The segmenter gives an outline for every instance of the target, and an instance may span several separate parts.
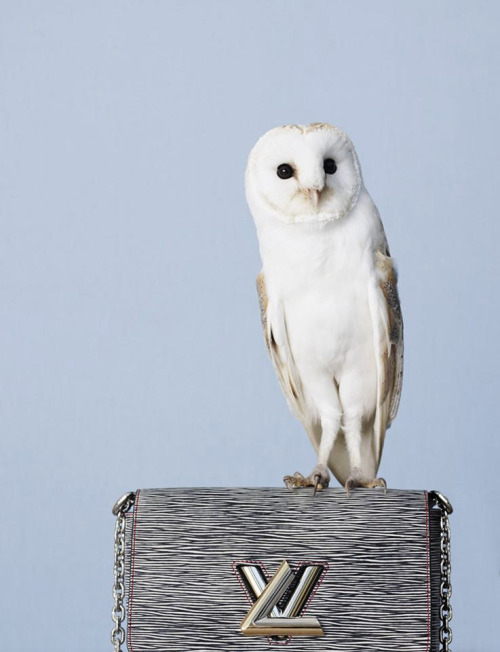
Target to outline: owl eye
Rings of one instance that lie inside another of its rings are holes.
[[[324,160],[324,170],[326,174],[333,174],[337,171],[337,166],[334,160],[330,158],[328,158]]]
[[[293,167],[288,164],[284,163],[285,164],[280,164],[277,168],[277,174],[279,178],[283,179],[287,179],[291,178],[294,174],[294,170]]]

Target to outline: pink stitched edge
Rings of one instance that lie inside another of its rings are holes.
[[[430,595],[430,544],[429,540],[430,536],[429,527],[429,509],[428,496],[427,491],[424,491],[424,495],[426,510],[425,509],[426,517],[426,542],[427,564],[427,645],[426,652],[429,652],[430,648],[430,640],[431,618]]]
[[[304,607],[303,613],[305,613],[309,605],[319,589],[330,567],[328,562],[312,560],[305,560],[298,563],[293,571],[296,573],[300,567],[309,564],[315,564],[325,566],[319,581]],[[245,563],[250,564],[259,565],[263,570],[267,580],[269,580],[269,574],[263,562],[252,560],[237,560],[232,562],[231,567],[250,604],[253,604],[252,600],[236,569],[236,565]],[[288,645],[293,637],[288,636],[284,642],[274,641],[269,637],[267,637],[269,645],[280,646]]]
[[[133,652],[132,645],[132,609],[133,597],[134,579],[135,557],[135,552],[136,536],[140,490],[137,490],[134,509],[134,519],[132,543],[131,554],[132,558],[131,562],[130,585],[129,610],[129,615],[127,631],[128,645],[130,652]]]
[[[291,643],[292,638],[291,636],[287,636],[285,640],[283,642],[279,641],[274,641],[269,637],[267,637],[268,643],[271,646],[284,646],[289,645],[290,641]]]

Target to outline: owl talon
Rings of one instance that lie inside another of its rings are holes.
[[[360,469],[356,468],[353,468],[350,473],[345,485],[348,499],[352,490],[357,487],[370,488],[382,487],[384,490],[384,494],[387,494],[387,484],[385,478],[375,478],[371,479],[362,475]]]
[[[320,482],[321,478],[320,474],[316,474],[315,477],[314,475],[315,481],[313,493],[313,498],[314,498],[317,492],[319,485],[320,487]]]
[[[307,486],[312,486],[308,483],[308,479],[299,472],[297,471],[292,475],[294,476],[288,475],[284,476],[283,480],[288,489],[293,491],[295,488]]]
[[[297,471],[292,476],[288,475],[284,476],[283,480],[287,488],[292,491],[296,488],[303,487],[313,487],[313,497],[319,491],[320,491],[329,486],[330,475],[325,465],[318,464],[310,475],[306,477]]]
[[[387,483],[385,479],[383,478],[377,478],[375,482],[378,483],[373,486],[378,486],[383,488],[384,492],[384,495],[387,495]]]

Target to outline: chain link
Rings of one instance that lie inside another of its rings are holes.
[[[440,573],[440,594],[441,602],[439,611],[440,615],[441,624],[439,632],[440,652],[451,652],[450,645],[453,639],[452,630],[450,624],[453,614],[451,604],[452,587],[451,584],[451,561],[450,534],[449,515],[453,512],[453,508],[449,500],[442,494],[438,491],[434,490],[429,493],[435,502],[435,506],[440,509],[440,550],[441,554]]]
[[[112,611],[112,618],[114,625],[111,634],[111,641],[114,647],[114,652],[122,652],[122,646],[125,641],[125,631],[123,627],[123,623],[125,619],[125,608],[124,604],[125,596],[125,527],[126,521],[125,514],[133,504],[135,496],[132,492],[119,499],[113,508],[113,513],[117,516],[116,520],[114,540],[114,578],[113,591],[114,605]]]
[[[112,610],[112,618],[114,625],[111,634],[111,641],[114,646],[114,652],[122,652],[121,647],[125,640],[125,632],[122,625],[125,615],[124,599],[125,595],[124,577],[125,561],[125,517],[123,513],[118,513],[116,521],[114,543],[114,581],[113,590],[114,606]]]
[[[441,548],[441,576],[440,593],[441,599],[440,614],[441,624],[439,636],[441,646],[441,652],[451,652],[450,645],[453,639],[452,630],[450,624],[453,614],[451,603],[452,588],[451,583],[451,563],[450,530],[448,514],[447,509],[441,504],[441,516],[440,520],[441,536],[440,546]]]

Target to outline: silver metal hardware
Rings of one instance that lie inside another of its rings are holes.
[[[260,566],[254,565],[241,565],[240,571],[249,584],[256,597],[259,598],[265,589],[268,582],[264,575]],[[274,606],[271,612],[274,617],[279,617],[281,613],[277,606]]]
[[[451,503],[447,497],[440,492],[436,490],[429,491],[429,495],[433,497],[447,512],[450,516],[453,512],[453,507]]]
[[[112,509],[113,516],[117,516],[121,513],[126,513],[131,508],[135,501],[135,492],[128,492],[121,496],[116,502]]]
[[[293,605],[289,610],[285,608],[284,612],[277,616],[271,617],[272,612],[293,581],[294,574],[287,561],[283,560],[281,564],[240,624],[240,630],[244,636],[323,636],[324,632],[318,620],[314,617],[308,616],[298,617],[298,613],[302,610],[324,570],[321,565],[314,565],[310,567],[304,582],[299,584],[291,598]],[[259,589],[256,583],[255,588]]]
[[[441,600],[440,613],[441,625],[439,635],[441,646],[441,652],[451,652],[450,645],[453,639],[452,629],[450,624],[453,614],[451,603],[452,588],[451,581],[451,568],[450,529],[448,516],[453,512],[453,508],[450,502],[444,495],[437,491],[432,491],[428,493],[435,501],[441,512],[440,527],[440,535],[441,563],[440,570],[441,574],[440,593]]]
[[[114,540],[114,578],[113,591],[114,605],[112,611],[112,618],[114,625],[111,634],[111,641],[114,647],[114,652],[122,652],[122,646],[125,641],[125,631],[123,627],[123,622],[125,619],[125,608],[124,604],[125,592],[125,514],[133,506],[135,499],[135,493],[129,492],[121,497],[115,504],[112,511],[117,518],[116,520]]]

